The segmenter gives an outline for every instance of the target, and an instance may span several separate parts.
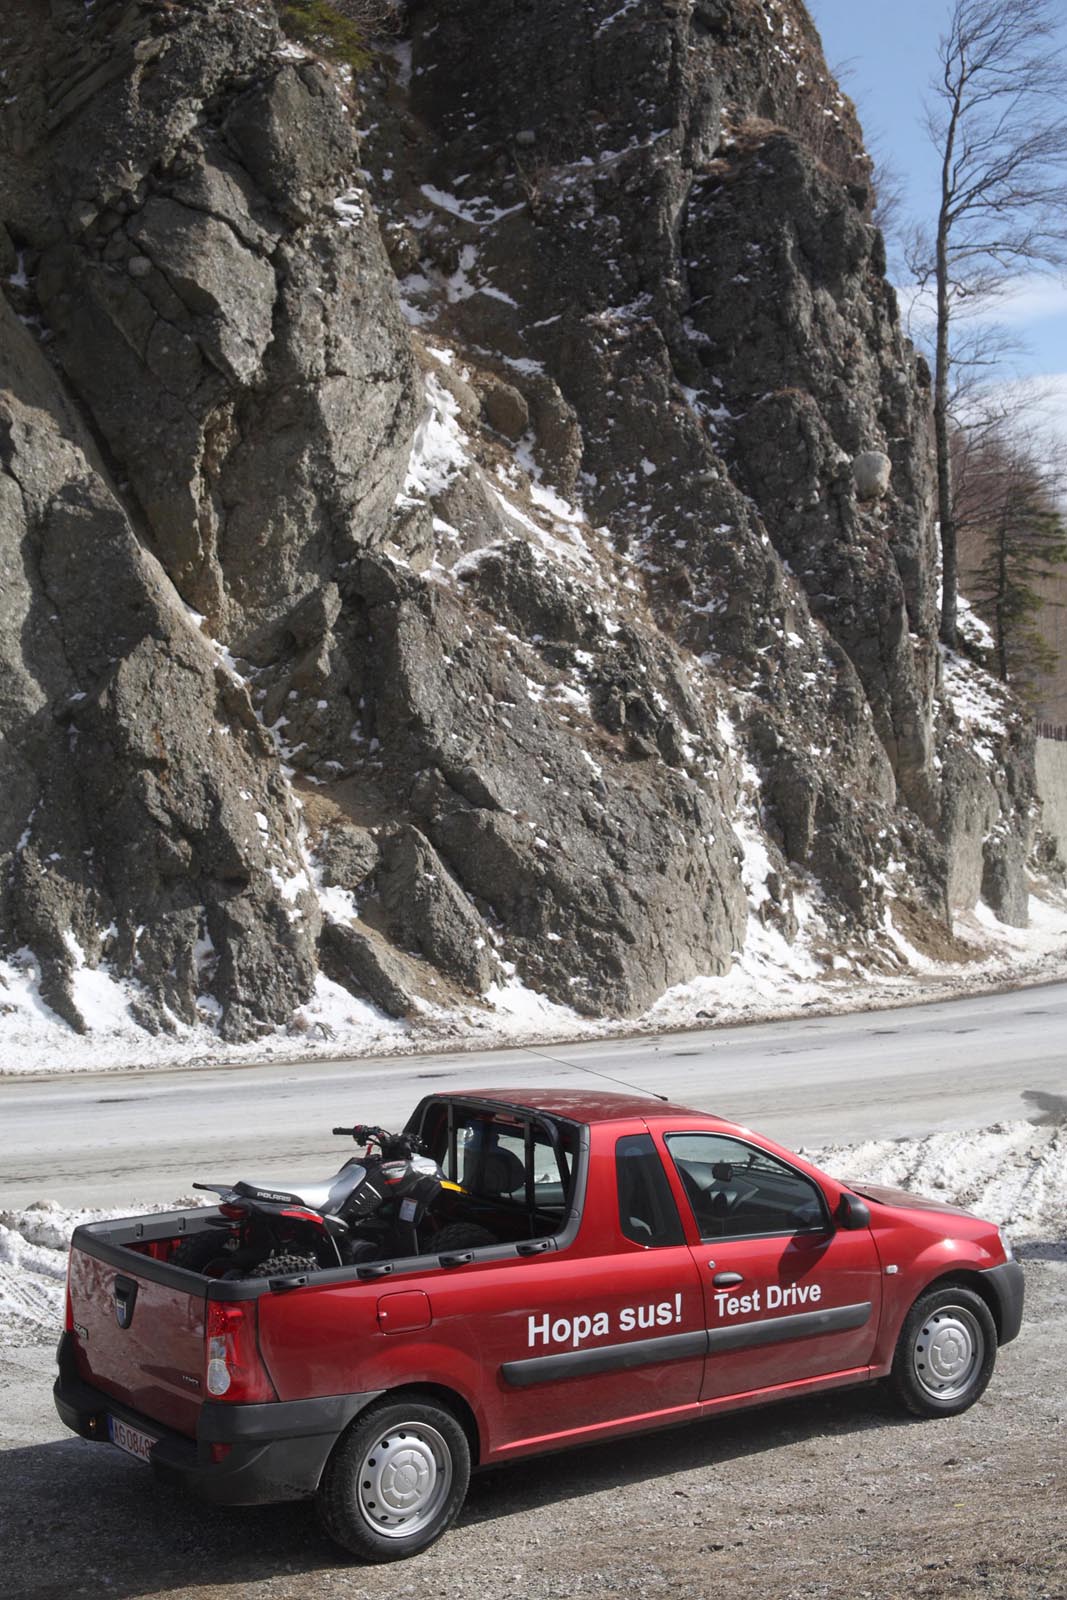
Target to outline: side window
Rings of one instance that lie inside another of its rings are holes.
[[[680,1244],[685,1241],[680,1218],[658,1153],[649,1134],[621,1137],[616,1144],[617,1185],[620,1225],[623,1235],[637,1244],[648,1247]]]
[[[766,1151],[721,1134],[668,1134],[666,1142],[693,1211],[702,1239],[711,1239],[824,1230],[829,1225],[821,1193],[812,1181]]]

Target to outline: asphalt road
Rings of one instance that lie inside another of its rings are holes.
[[[327,1176],[349,1151],[329,1134],[333,1124],[365,1120],[399,1127],[421,1095],[440,1087],[626,1083],[749,1124],[793,1146],[901,1137],[1039,1115],[1050,1107],[1067,1107],[1067,983],[903,1009],[537,1049],[163,1072],[82,1075],[46,1080],[0,1079],[0,1205],[23,1205],[41,1197],[94,1206],[171,1199],[188,1192],[192,1180]]]

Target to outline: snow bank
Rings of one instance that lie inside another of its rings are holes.
[[[939,1132],[918,1140],[869,1141],[853,1146],[832,1146],[810,1154],[811,1158],[833,1175],[850,1184],[871,1183],[907,1189],[956,1204],[1001,1224],[1017,1239],[1037,1235],[1067,1237],[1067,1126],[1040,1127],[1020,1120],[974,1131]]]
[[[51,1201],[39,1201],[20,1211],[0,1210],[0,1346],[47,1343],[57,1338],[63,1324],[67,1249],[72,1231],[81,1224],[115,1217],[184,1208],[206,1203],[198,1197],[184,1197],[165,1204],[141,1204],[134,1202],[118,1210],[66,1209]]]
[[[1067,1227],[1067,1125],[1040,1126],[1015,1121],[969,1132],[938,1133],[919,1140],[877,1141],[805,1152],[818,1164],[845,1182],[869,1182],[903,1188],[962,1206],[1004,1226],[1015,1240],[1063,1238]],[[56,1339],[63,1320],[67,1244],[74,1228],[84,1222],[184,1207],[203,1202],[184,1197],[160,1206],[131,1203],[119,1210],[69,1210],[43,1200],[23,1210],[0,1210],[0,1345],[46,1344]]]

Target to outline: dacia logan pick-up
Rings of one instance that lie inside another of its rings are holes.
[[[1022,1318],[1023,1276],[998,1228],[943,1203],[865,1185],[846,1186],[770,1140],[714,1116],[634,1095],[540,1090],[458,1092],[424,1098],[407,1125],[456,1185],[454,1218],[481,1225],[496,1244],[239,1283],[210,1278],[172,1263],[183,1241],[211,1224],[212,1208],[80,1226],[73,1236],[55,1399],[62,1421],[85,1438],[109,1442],[144,1460],[156,1474],[219,1504],[244,1505],[315,1497],[326,1531],[361,1559],[391,1560],[425,1549],[458,1515],[471,1469],[795,1396],[886,1379],[901,1402],[915,1413],[945,1417],[971,1406],[989,1382],[998,1346],[1016,1338]]]

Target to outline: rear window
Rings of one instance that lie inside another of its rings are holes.
[[[553,1234],[559,1232],[571,1210],[579,1149],[577,1126],[509,1111],[447,1103],[428,1106],[420,1128],[428,1149],[450,1180],[461,1185],[467,1197],[484,1208],[480,1220],[503,1237]]]

